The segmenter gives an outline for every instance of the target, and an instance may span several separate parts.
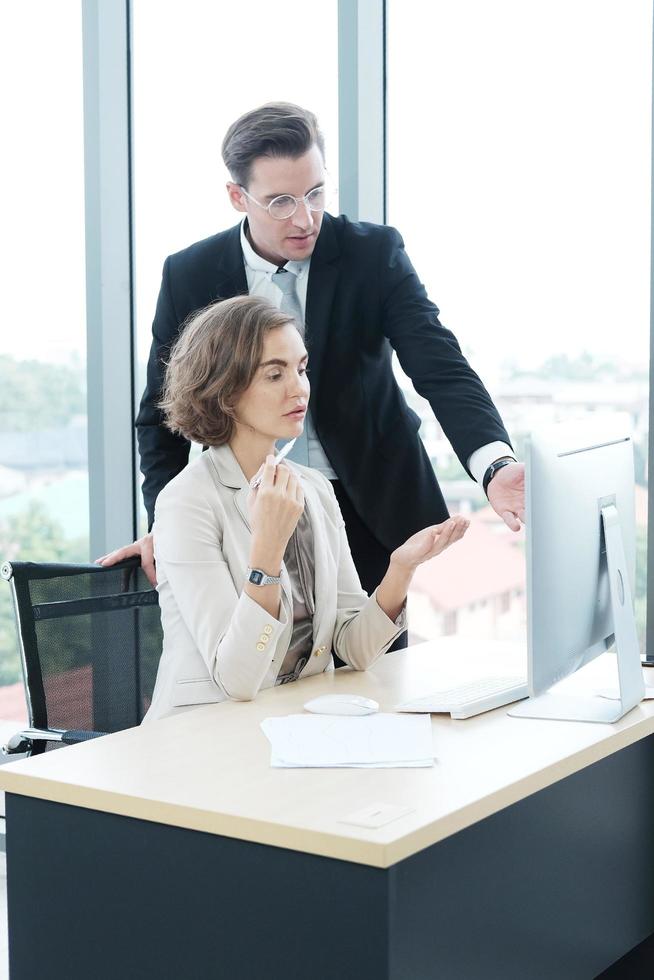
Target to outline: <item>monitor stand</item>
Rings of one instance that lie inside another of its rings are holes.
[[[600,510],[604,533],[617,658],[619,683],[619,697],[610,699],[602,696],[588,696],[549,692],[522,702],[508,712],[513,717],[609,723],[616,722],[644,698],[645,692],[631,590],[618,511],[614,502],[604,504],[602,500]]]

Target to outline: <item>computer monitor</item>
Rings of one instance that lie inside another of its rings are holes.
[[[645,693],[632,599],[635,576],[635,524],[633,442],[627,434],[600,439],[586,427],[558,426],[546,433],[531,434],[526,448],[526,498],[528,673],[530,698],[511,709],[511,716],[613,723],[642,700]],[[620,698],[610,699],[591,692],[581,697],[549,689],[605,651],[616,641]]]

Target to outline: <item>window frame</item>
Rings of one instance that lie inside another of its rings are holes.
[[[131,0],[82,0],[83,28],[87,298],[87,335],[90,537],[92,552],[97,555],[134,540],[137,532],[138,492],[134,410],[139,393],[135,391],[135,339],[132,192]],[[340,209],[352,219],[385,223],[387,210],[386,0],[338,0],[339,130]],[[648,582],[646,642],[646,663],[654,665],[654,494],[648,494]],[[650,296],[649,432],[654,427],[654,253],[651,249]],[[648,472],[654,472],[654,439],[648,439]],[[654,148],[653,144],[651,228],[654,241]],[[654,98],[651,124],[654,129]]]

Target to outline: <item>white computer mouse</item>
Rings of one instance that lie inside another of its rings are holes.
[[[343,694],[320,695],[304,704],[306,710],[313,713],[322,714],[360,716],[376,712],[380,709],[378,702],[368,698],[353,694]]]

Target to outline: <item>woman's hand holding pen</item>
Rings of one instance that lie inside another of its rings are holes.
[[[263,466],[260,485],[251,491],[249,499],[249,509],[252,532],[251,566],[261,568],[269,574],[278,576],[287,544],[304,509],[304,495],[299,478],[285,464],[276,462],[274,455],[269,455]]]
[[[460,515],[456,515],[440,524],[425,528],[413,535],[392,553],[388,570],[377,590],[376,597],[378,603],[389,618],[395,621],[402,610],[413,575],[418,566],[443,552],[448,547],[461,539],[469,526],[469,521]]]

